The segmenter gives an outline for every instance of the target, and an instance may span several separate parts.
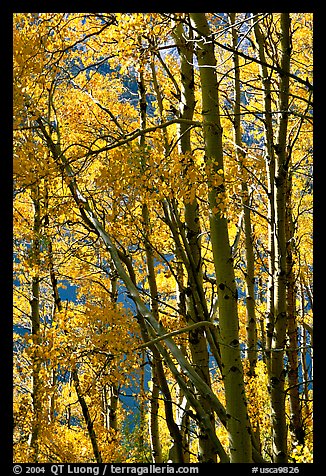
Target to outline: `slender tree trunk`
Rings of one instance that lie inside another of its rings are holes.
[[[192,267],[188,271],[188,277],[186,297],[186,315],[187,323],[193,323],[205,319],[202,309],[203,305],[202,297],[204,296],[200,237],[201,233],[198,201],[194,198],[184,203],[186,238],[189,250],[189,262],[191,257]],[[180,57],[181,93],[179,110],[181,119],[187,119],[192,120],[195,106],[193,61],[193,38],[187,38],[182,23],[178,22],[174,30],[174,36],[176,40]],[[204,329],[200,327],[189,333],[189,342],[194,368],[207,384],[211,386],[209,367],[209,357]],[[192,166],[190,129],[188,124],[178,124],[178,133],[179,137],[178,146],[181,157],[189,157],[182,172],[185,178],[188,166]],[[199,462],[217,462],[213,444],[200,427],[199,432],[199,451],[198,458]],[[206,411],[214,429],[214,413],[205,398],[199,394],[197,398],[202,406]]]
[[[240,74],[239,57],[236,52],[238,47],[238,34],[235,26],[236,20],[236,13],[229,13],[232,29],[232,45],[235,52],[233,55],[234,73],[234,118],[233,122],[234,126],[234,139],[236,148],[235,152],[239,166],[241,177],[241,198],[243,209],[243,220],[245,244],[246,268],[245,272],[246,294],[246,322],[247,344],[247,356],[249,363],[249,367],[248,376],[255,376],[255,371],[257,360],[257,325],[255,307],[255,262],[254,255],[249,192],[244,165],[245,155],[242,140],[241,115],[241,97]],[[260,433],[259,422],[256,422],[254,429],[257,442],[260,448]]]
[[[140,462],[146,462],[145,447],[145,435],[147,434],[146,427],[146,414],[145,391],[145,373],[146,357],[146,353],[143,349],[141,352],[140,376],[139,395],[139,432],[138,437],[139,453],[141,460]]]
[[[307,341],[306,330],[303,324],[300,327],[300,345],[301,349],[300,354],[300,358],[302,369],[303,388],[301,396],[303,400],[302,410],[303,416],[302,414],[303,419],[308,416],[308,403],[309,397],[308,384],[309,376],[306,357],[307,353]],[[304,277],[300,276],[300,298],[301,296],[300,304],[300,308],[301,320],[304,324],[305,314],[305,308],[304,285],[303,278]]]
[[[309,375],[307,363],[307,332],[303,325],[302,327],[301,325],[302,342],[301,340],[302,348],[301,354],[302,375],[303,383],[304,381],[303,388],[303,396],[305,401],[308,402],[309,400],[309,387],[308,383],[309,379]],[[307,412],[308,406],[303,404],[304,413],[303,418],[307,416]]]
[[[52,241],[48,229],[50,221],[49,214],[49,209],[48,176],[44,180],[44,214],[43,218],[44,228],[44,236],[46,237],[46,241],[48,250],[48,264],[53,294],[54,301],[52,309],[51,325],[52,327],[54,323],[56,318],[56,312],[59,307],[60,302],[60,298],[57,286],[57,281],[54,266],[53,250]],[[49,423],[54,422],[55,418],[55,401],[57,386],[57,377],[55,364],[51,361],[50,363],[51,369],[50,386],[51,384],[51,393],[49,397],[49,401],[48,418]]]
[[[259,319],[260,333],[260,338],[262,354],[262,358],[265,365],[267,366],[266,351],[266,338],[265,325],[265,321],[264,317],[260,317]],[[257,298],[260,304],[262,304],[265,302],[264,298],[263,289],[263,285],[261,275],[258,279],[258,296]]]
[[[153,458],[155,463],[162,463],[163,459],[159,428],[159,412],[159,382],[157,374],[157,368],[159,356],[153,358],[152,369],[152,394],[150,398],[150,438]],[[159,319],[158,310],[158,291],[157,287],[153,251],[150,242],[150,218],[147,203],[142,203],[142,214],[144,230],[144,241],[146,257],[147,272],[151,298],[151,309],[153,314],[157,320]],[[140,109],[140,125],[141,129],[146,129],[146,92],[143,74],[141,71],[139,74],[138,86]],[[145,154],[145,135],[140,136],[139,145],[142,153]],[[146,164],[146,160],[145,156],[141,155],[141,165],[144,170]]]
[[[311,287],[307,282],[305,278],[304,274],[301,270],[300,277],[300,279],[303,285],[303,288],[306,292],[311,309],[313,309],[313,295]],[[311,336],[312,338],[312,335]]]
[[[281,67],[284,74],[280,76],[279,97],[279,110],[282,111],[279,121],[277,140],[275,147],[276,156],[275,179],[275,218],[276,228],[275,251],[275,305],[274,336],[272,349],[271,366],[271,392],[273,435],[273,461],[277,463],[287,463],[287,432],[284,385],[285,381],[284,350],[286,343],[287,314],[286,299],[286,287],[287,283],[286,270],[286,234],[285,230],[286,216],[286,188],[289,157],[287,149],[287,132],[289,97],[289,78],[288,74],[290,70],[290,55],[291,51],[290,40],[290,13],[281,13]]]
[[[78,372],[76,368],[72,368],[72,378],[74,382],[75,387],[79,403],[81,407],[83,415],[91,442],[95,459],[97,463],[102,463],[101,455],[98,447],[96,434],[94,428],[92,419],[89,411],[88,406],[81,389],[79,381]]]
[[[279,109],[281,113],[278,123],[277,133],[274,132],[271,102],[272,96],[270,75],[265,65],[261,67],[264,90],[265,129],[266,141],[269,206],[269,272],[267,320],[267,330],[266,335],[267,347],[266,352],[270,383],[273,437],[272,453],[274,462],[281,463],[287,462],[287,430],[285,410],[285,399],[284,384],[285,380],[284,357],[284,350],[286,343],[286,237],[285,229],[286,217],[286,191],[288,160],[287,145],[287,137],[289,85],[290,55],[290,18],[288,13],[281,15],[281,68],[284,73],[280,74],[279,97]],[[266,61],[265,54],[266,42],[257,22],[254,29],[261,61]],[[271,302],[274,294],[274,303]],[[272,135],[276,136],[275,142]]]
[[[108,424],[109,424],[108,428],[118,432],[118,415],[117,415],[119,399],[118,392],[118,388],[115,383],[111,383],[109,387],[110,394],[109,407],[109,413]],[[110,294],[112,303],[116,306],[118,296],[117,283],[117,278],[115,275],[110,278]]]
[[[189,437],[190,421],[189,412],[190,406],[188,401],[181,388],[178,388],[179,391],[176,394],[177,405],[176,410],[176,423],[179,427],[182,438],[182,447],[183,453],[184,463],[190,463],[190,442]]]
[[[108,418],[109,427],[107,428],[114,430],[114,431],[118,431],[118,420],[117,416],[118,404],[119,399],[118,396],[118,390],[116,385],[115,384],[111,384],[109,388],[110,392],[109,409],[109,420]]]
[[[189,419],[185,413],[179,418],[177,423],[173,422],[171,416],[167,419],[169,428],[171,427],[170,434],[173,435],[173,443],[169,452],[169,460],[176,462],[189,462],[190,455],[189,452],[189,446],[188,429]],[[187,321],[186,289],[189,287],[184,283],[185,279],[184,274],[184,261],[179,251],[181,246],[181,242],[176,248],[176,252],[177,260],[176,264],[177,268],[177,289],[176,289],[178,308],[181,319]],[[151,63],[154,87],[156,94],[161,121],[163,121],[163,110],[162,97],[156,77],[154,62]],[[193,104],[191,104],[191,99],[193,102],[193,91],[189,93],[187,98],[184,97],[183,105],[180,109],[181,115],[183,110],[188,109],[187,102],[190,104],[188,112],[186,114],[188,118],[192,118],[193,112]],[[166,130],[163,130],[163,137],[165,154],[169,155],[169,143]],[[181,388],[179,388],[180,398],[182,399],[184,395]],[[173,227],[173,232],[177,234],[177,227]],[[188,72],[186,81],[189,81],[189,72]],[[173,415],[171,410],[169,407],[169,415]],[[182,137],[182,134],[179,129],[179,136]],[[189,139],[189,133],[187,130],[186,134]],[[174,431],[177,426],[178,431]],[[184,37],[181,41],[185,42]]]
[[[108,430],[110,426],[109,423],[109,405],[108,386],[104,385],[102,389],[101,399],[102,405],[102,417],[103,415],[102,423],[105,429]]]
[[[163,461],[162,450],[160,438],[159,417],[159,395],[160,393],[159,382],[157,374],[157,367],[153,364],[152,373],[152,389],[150,397],[150,408],[149,429],[151,445],[152,456],[155,463],[162,463]]]
[[[39,354],[39,346],[41,345],[40,324],[40,278],[38,269],[40,264],[40,243],[41,221],[39,186],[35,185],[32,190],[32,198],[34,209],[33,238],[31,250],[31,263],[35,266],[37,271],[35,275],[33,273],[31,292],[32,296],[30,301],[31,311],[32,336],[33,340],[34,352],[32,358],[32,397],[33,413],[31,434],[29,440],[31,451],[31,462],[35,463],[39,463],[39,453],[40,433],[42,426],[42,400],[41,395],[42,385],[42,381],[40,377],[41,361]]]
[[[271,351],[274,328],[274,286],[275,264],[275,216],[274,193],[275,169],[274,129],[273,128],[272,97],[272,89],[270,72],[264,64],[266,60],[265,50],[266,42],[261,30],[258,22],[254,22],[254,28],[255,36],[258,47],[259,58],[262,63],[261,68],[261,72],[263,87],[263,101],[265,137],[266,142],[265,149],[266,172],[267,178],[268,200],[268,271],[266,322],[266,347],[265,352],[267,367],[269,374],[271,370]]]
[[[231,462],[252,462],[252,450],[250,434],[250,424],[247,411],[247,407],[239,343],[239,325],[237,309],[237,291],[235,280],[231,248],[229,240],[227,219],[220,211],[219,206],[224,202],[224,184],[216,185],[210,181],[209,186],[209,198],[211,239],[218,290],[218,298],[222,364],[226,399],[227,425],[230,446]],[[218,96],[218,87],[215,69],[216,65],[213,44],[210,40],[210,32],[205,15],[201,13],[190,13],[192,23],[197,33],[197,56],[200,73],[202,100],[202,111],[206,161],[207,168],[210,175],[222,177],[224,172],[223,161],[222,129],[220,122]]]
[[[175,421],[173,412],[172,397],[166,378],[163,367],[162,363],[162,359],[160,356],[159,363],[157,366],[157,374],[160,388],[164,397],[164,401],[165,415],[167,426],[173,443],[170,451],[172,462],[179,463],[186,462],[186,449],[183,445],[183,434],[181,430]],[[158,354],[157,348],[155,351]]]
[[[287,350],[288,364],[288,381],[291,413],[290,416],[290,428],[295,440],[303,446],[305,434],[302,419],[299,386],[299,374],[298,329],[296,303],[296,281],[294,271],[294,260],[293,256],[294,248],[293,244],[294,236],[294,225],[292,215],[292,203],[291,199],[292,193],[292,178],[290,172],[287,182],[286,205],[286,233],[287,255],[286,259],[287,271],[287,324],[288,346]]]
[[[247,322],[246,326],[247,336],[247,345],[248,349],[247,354],[249,362],[249,375],[254,375],[257,358],[257,333],[255,309],[255,296],[254,285],[255,281],[254,268],[254,257],[252,232],[249,192],[247,182],[245,177],[241,180],[241,195],[244,217],[246,267],[245,278],[247,291],[246,296],[246,300]],[[239,56],[235,52],[233,56],[234,70],[235,102],[234,105],[234,136],[236,148],[236,156],[239,163],[241,174],[245,175],[245,171],[243,165],[244,156],[242,144],[241,117],[241,101]],[[236,28],[234,26],[236,18],[236,13],[230,13],[230,19],[232,26],[232,46],[236,52],[238,45],[238,36]]]
[[[103,421],[103,425],[106,430],[111,430],[118,431],[118,421],[117,417],[118,403],[119,400],[118,395],[118,390],[115,384],[109,385],[104,385],[102,389],[102,405]]]

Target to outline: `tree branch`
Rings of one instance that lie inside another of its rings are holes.
[[[172,331],[163,335],[160,336],[150,341],[146,342],[135,349],[133,350],[136,350],[148,347],[156,343],[169,337],[170,337],[183,333],[187,332],[199,327],[206,326],[214,327],[215,329],[215,325],[212,322],[208,321],[201,321],[182,328],[178,330]]]

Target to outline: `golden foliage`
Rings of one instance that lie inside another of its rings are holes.
[[[234,68],[228,15],[207,13],[216,43],[215,47],[223,139],[224,169],[217,163],[208,163],[204,150],[200,80],[196,61],[192,85],[195,98],[194,121],[188,123],[192,149],[180,154],[177,119],[181,102],[185,100],[179,54],[180,48],[172,34],[176,21],[187,21],[187,14],[136,13],[15,13],[13,62],[14,136],[13,146],[14,196],[14,314],[15,336],[14,361],[14,455],[16,463],[33,460],[30,438],[34,423],[33,371],[43,383],[37,392],[40,403],[39,462],[94,462],[93,450],[71,371],[77,369],[81,393],[89,410],[103,461],[135,463],[141,452],[138,446],[131,448],[126,438],[144,441],[142,457],[149,454],[148,415],[130,437],[126,429],[128,418],[137,419],[122,403],[123,394],[141,394],[145,404],[152,391],[139,387],[144,376],[141,346],[143,338],[138,311],[114,268],[109,251],[83,217],[85,202],[117,248],[123,266],[133,280],[147,308],[157,308],[158,319],[168,333],[180,329],[189,323],[189,306],[218,325],[217,286],[210,235],[210,213],[226,216],[238,290],[239,342],[247,346],[246,272],[246,240],[243,221],[244,206],[250,211],[254,260],[255,306],[259,347],[264,343],[269,272],[268,207],[270,198],[267,173],[270,159],[266,154],[266,114],[263,97],[264,86],[252,22],[243,13],[237,14],[240,56],[242,148],[234,143]],[[288,123],[288,180],[292,179],[291,201],[287,203],[293,222],[293,272],[297,280],[297,324],[312,326],[312,311],[309,304],[312,275],[312,140],[311,91],[301,81],[312,83],[312,13],[291,13],[291,69]],[[263,457],[270,458],[272,438],[268,374],[260,347],[254,376],[248,376],[249,363],[243,358],[249,417],[254,431],[259,433]],[[252,20],[258,21],[264,37],[265,54],[270,66],[272,124],[276,132],[280,117],[279,98],[280,14],[260,14]],[[289,436],[290,459],[297,463],[312,461],[312,432],[311,409],[307,403],[305,445],[299,445]],[[184,208],[195,204],[199,229],[197,242],[201,255],[199,267],[192,261],[191,234]],[[159,407],[159,428],[164,460],[168,458],[171,440],[161,391]],[[209,369],[215,394],[225,404],[225,392],[219,369],[214,360]],[[163,369],[172,395],[174,416],[180,402],[177,384],[165,361]],[[197,463],[198,422],[190,418],[191,462]],[[174,339],[189,362],[193,363],[188,333],[181,333]],[[141,74],[146,96],[146,135],[142,129],[139,99]],[[215,431],[225,450],[229,447],[229,434],[217,418]],[[118,429],[108,427],[108,413],[114,406],[113,391],[118,393],[116,416]],[[209,210],[208,195],[211,189],[218,190],[216,205]],[[188,287],[194,268],[200,291]],[[75,201],[70,192],[76,182],[81,199]],[[146,368],[153,364],[153,356],[148,350]],[[36,299],[38,314],[32,316],[32,305]],[[151,295],[154,278],[158,295]],[[152,257],[155,277],[149,272]],[[37,282],[39,297],[33,295]],[[107,402],[105,391],[112,395]]]

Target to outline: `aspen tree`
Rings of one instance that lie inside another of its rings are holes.
[[[302,347],[300,354],[300,358],[302,367],[303,381],[303,395],[305,403],[303,406],[302,418],[306,418],[308,415],[309,389],[308,383],[309,379],[309,375],[307,363],[307,330],[304,325],[305,313],[305,308],[304,285],[304,281],[302,276],[300,276],[300,311],[301,317],[303,324],[299,326],[300,343]],[[310,333],[310,339],[312,339],[312,335]]]
[[[274,328],[274,298],[275,256],[275,209],[274,196],[275,166],[274,132],[273,123],[272,100],[272,89],[271,76],[266,64],[266,56],[265,52],[266,46],[266,40],[263,35],[258,21],[254,25],[255,38],[258,46],[258,53],[261,63],[260,67],[263,87],[264,116],[263,121],[265,132],[265,156],[268,194],[268,271],[267,296],[266,323],[266,347],[265,351],[267,366],[270,373],[271,363],[271,351]]]
[[[39,274],[40,262],[41,211],[39,185],[37,182],[32,188],[31,192],[34,210],[33,237],[31,252],[31,259],[32,263],[35,267],[36,271],[32,276],[31,297],[30,303],[31,311],[31,323],[33,343],[34,350],[32,356],[32,402],[33,410],[32,425],[29,443],[31,448],[31,462],[38,463],[40,454],[40,434],[42,426],[42,398],[41,394],[42,386],[42,381],[40,376],[41,366],[40,345],[41,347],[40,318],[40,276]]]
[[[116,432],[118,429],[118,416],[117,414],[119,398],[118,395],[118,389],[116,384],[112,383],[109,387],[109,408],[106,410],[109,412],[107,425],[107,429],[112,429]],[[116,306],[118,294],[117,287],[117,277],[114,275],[112,275],[110,280],[111,284],[111,299]],[[106,391],[105,387],[103,390]]]
[[[255,296],[254,285],[255,281],[254,270],[254,256],[250,204],[249,190],[246,180],[241,179],[241,195],[244,217],[245,248],[246,262],[245,279],[247,292],[246,297],[247,322],[246,324],[249,367],[249,374],[254,376],[257,359],[257,333],[255,309]],[[241,113],[241,100],[240,77],[239,59],[238,55],[234,52],[233,56],[234,72],[234,137],[236,148],[235,152],[238,163],[239,161],[240,173],[244,173],[243,163],[245,159],[242,142]],[[235,25],[236,17],[236,13],[230,13],[230,18],[232,29],[232,44],[234,51],[237,51],[238,39],[238,35]]]
[[[289,160],[289,152],[287,146],[287,132],[289,108],[289,79],[291,47],[290,38],[290,28],[291,22],[289,13],[281,13],[280,18],[281,56],[281,68],[279,92],[279,106],[280,114],[275,147],[275,176],[274,180],[275,200],[275,223],[276,227],[275,246],[275,303],[274,334],[271,359],[271,397],[273,432],[273,461],[277,463],[286,463],[288,459],[287,450],[287,428],[285,406],[285,395],[284,386],[285,382],[284,351],[286,343],[287,314],[286,297],[286,232],[285,228],[286,218],[286,188]]]
[[[288,374],[289,395],[291,412],[290,419],[290,429],[299,444],[304,444],[304,433],[302,421],[299,386],[298,331],[297,312],[296,308],[297,288],[294,266],[295,262],[294,253],[295,255],[294,238],[294,228],[292,204],[292,174],[290,171],[287,178],[286,195],[286,248],[287,252],[286,257],[287,293],[286,292],[287,308],[287,328],[288,344],[287,353],[289,369]]]
[[[158,415],[159,407],[159,383],[157,371],[158,360],[161,358],[154,351],[152,369],[152,386],[150,402],[150,415],[149,424],[151,445],[154,462],[159,463],[163,463],[162,449],[160,440]],[[146,257],[146,263],[151,299],[151,309],[153,314],[157,320],[159,319],[158,312],[158,292],[156,280],[153,251],[150,242],[150,218],[147,203],[142,203],[142,214],[144,230],[144,242]],[[142,68],[144,68],[144,64],[141,64],[138,74],[138,89],[140,112],[140,127],[142,130],[146,129],[146,121],[147,111],[145,83]],[[145,171],[146,164],[145,149],[146,143],[144,134],[139,139],[139,145],[141,157],[141,168]]]
[[[188,275],[186,302],[186,318],[188,323],[194,323],[205,319],[205,314],[201,249],[200,237],[201,233],[198,201],[195,197],[184,204],[185,224],[185,237],[189,248],[188,257],[190,264],[187,269]],[[181,22],[178,22],[174,30],[174,34],[180,57],[180,74],[181,78],[180,97],[180,118],[192,120],[195,106],[193,59],[193,46],[190,29],[188,37]],[[206,338],[203,327],[200,327],[189,333],[189,342],[194,368],[203,379],[210,387],[209,357]],[[188,124],[180,123],[178,127],[178,143],[180,156],[189,157],[182,173],[186,175],[187,168],[192,164],[191,135],[191,130]],[[199,439],[199,462],[216,462],[216,457],[212,443],[205,433],[200,428]],[[211,423],[214,429],[214,414],[205,398],[198,394],[199,401],[209,416]]]
[[[172,403],[172,396],[165,376],[161,357],[157,349],[154,346],[149,348],[152,350],[154,358],[154,365],[156,365],[157,376],[162,393],[164,396],[164,402],[166,421],[171,436],[172,444],[169,450],[169,460],[180,463],[183,462],[187,462],[189,457],[188,442],[185,437],[184,429],[177,424],[174,417]],[[161,89],[157,79],[155,67],[154,56],[152,55],[150,66],[151,68],[154,90],[157,100],[160,123],[164,123],[164,112]],[[166,128],[162,128],[162,133],[164,155],[168,156],[170,150],[167,132]],[[183,279],[183,270],[182,263],[180,260],[179,265],[179,271],[181,275],[177,281],[178,293]],[[185,315],[185,303],[184,305],[184,311],[179,312],[181,315]],[[156,310],[154,306],[152,310]],[[157,307],[157,302],[155,304]]]
[[[178,462],[189,462],[189,441],[187,437],[187,415],[181,411],[181,404],[183,397],[183,392],[179,385],[176,391],[176,397],[179,402],[179,408],[176,409],[176,417],[174,417],[172,402],[172,396],[165,378],[162,378],[163,367],[159,372],[162,392],[164,396],[165,415],[167,424],[172,440],[172,444],[169,449],[169,453],[168,457],[169,461]],[[179,313],[181,318],[186,315],[185,295],[183,286],[184,274],[182,259],[180,258],[177,263],[177,270],[176,290]],[[155,57],[153,53],[150,64],[152,74],[153,86],[157,101],[159,118],[160,123],[163,124],[165,119],[162,95],[161,87],[158,81],[155,63]],[[167,129],[163,127],[162,134],[164,156],[168,157],[170,153],[170,147]],[[159,355],[157,349],[153,350],[153,355],[156,355],[155,361],[163,359]],[[178,251],[176,246],[176,255],[178,255]],[[182,415],[177,416],[178,412]]]
[[[273,431],[273,461],[281,463],[287,461],[287,430],[285,410],[285,394],[284,390],[285,372],[283,359],[286,340],[286,318],[287,314],[286,303],[286,194],[288,167],[290,157],[287,142],[289,91],[290,57],[291,53],[290,34],[290,14],[280,14],[281,58],[279,80],[278,106],[280,114],[276,128],[272,116],[272,101],[271,78],[266,63],[266,41],[257,21],[254,28],[261,64],[261,68],[264,92],[265,126],[269,207],[269,270],[267,330],[266,337],[267,347],[266,351],[271,388],[272,423]]]
[[[216,64],[211,33],[205,15],[201,13],[191,13],[190,17],[196,36],[196,52],[200,74],[202,99],[202,110],[206,163],[208,169],[217,176],[221,178],[219,185],[209,184],[210,227],[211,239],[218,291],[218,300],[222,370],[225,389],[227,420],[227,427],[229,435],[231,462],[252,462],[252,448],[250,434],[250,425],[248,415],[239,343],[239,325],[237,309],[237,291],[234,273],[231,247],[229,240],[227,219],[220,211],[219,207],[223,201],[224,190],[223,181],[224,168],[223,163],[223,154],[222,131],[219,112],[218,86],[215,68]]]

